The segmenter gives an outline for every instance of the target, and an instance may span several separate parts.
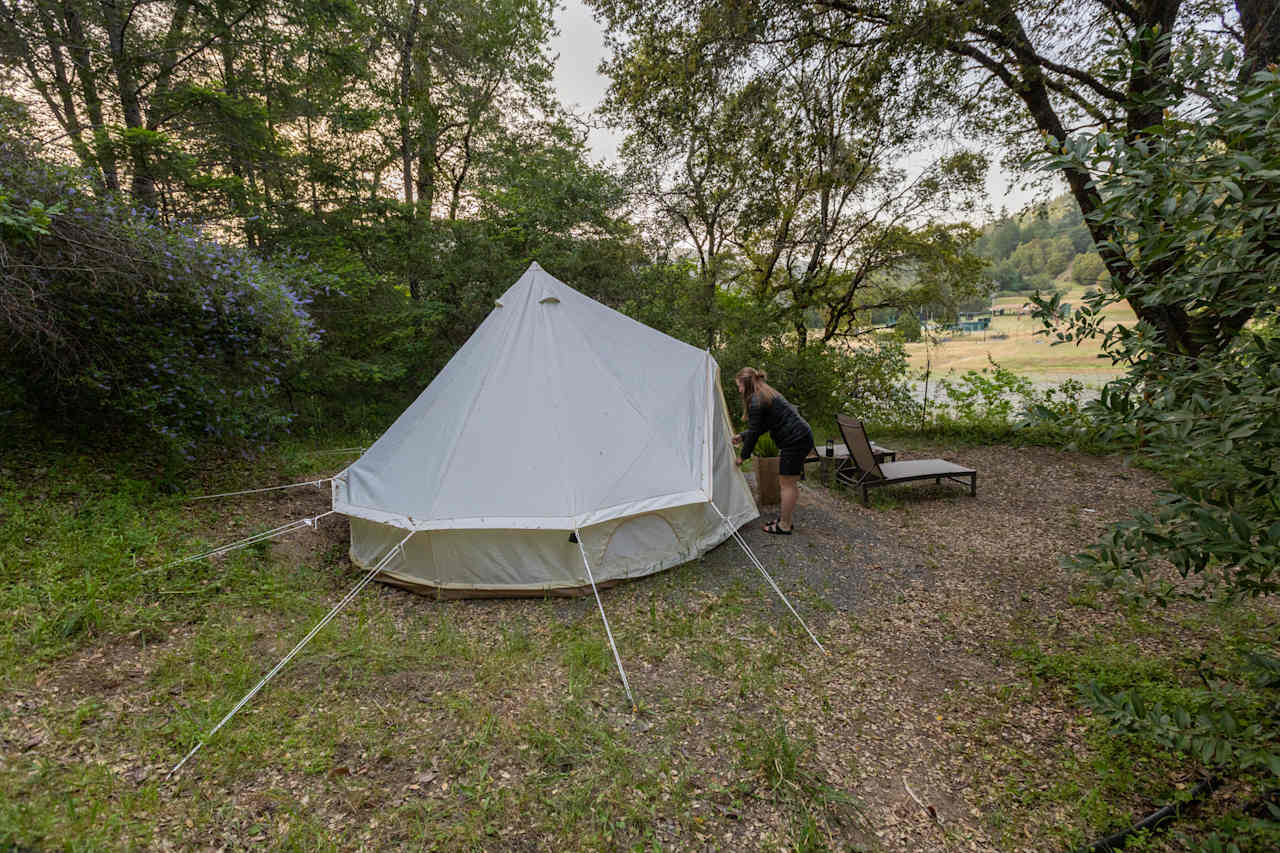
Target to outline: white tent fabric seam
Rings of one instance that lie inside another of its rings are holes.
[[[457,435],[465,433],[468,424],[483,394],[485,386],[488,382],[496,364],[496,360],[491,360],[484,373],[469,404],[467,413],[460,421]],[[444,466],[442,466],[441,481],[446,480],[447,474],[451,471],[456,458],[457,445],[456,440],[451,444],[450,455]],[[436,498],[431,505],[429,514],[434,514],[435,507],[442,495],[438,492]],[[512,322],[510,313],[503,317],[504,323],[504,330]]]
[[[706,492],[698,490],[658,496],[570,516],[513,517],[493,516],[428,520],[420,521],[410,517],[358,505],[343,501],[343,514],[391,525],[407,530],[420,531],[485,528],[515,530],[525,529],[538,530],[572,530],[576,527],[589,526],[634,515],[682,506],[707,503],[712,499]],[[335,488],[340,476],[334,478]]]

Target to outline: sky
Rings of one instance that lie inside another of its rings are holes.
[[[609,81],[597,72],[598,65],[607,56],[602,27],[581,0],[564,0],[564,7],[557,12],[557,23],[560,33],[552,42],[552,51],[559,55],[553,81],[562,102],[584,117],[593,111],[603,100]],[[1002,169],[994,162],[987,178],[985,206],[998,215],[1003,207],[1014,213],[1038,197],[1037,192],[1020,186],[1026,182]],[[601,125],[589,131],[588,140],[593,158],[613,163],[622,137]]]
[[[603,27],[595,21],[590,11],[581,0],[565,0],[565,5],[557,14],[557,23],[560,33],[552,42],[552,51],[559,55],[553,81],[562,102],[581,114],[589,113],[602,103],[609,80],[597,72],[598,65],[607,55],[603,34]],[[609,129],[601,127],[592,130],[588,136],[593,157],[611,162],[615,159],[620,137]]]

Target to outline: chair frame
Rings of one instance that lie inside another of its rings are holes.
[[[840,414],[837,418],[837,425],[849,451],[848,459],[834,472],[838,481],[862,490],[863,506],[869,506],[869,489],[916,481],[933,480],[939,485],[945,479],[968,486],[971,497],[976,497],[976,470],[966,469],[959,471],[924,473],[916,475],[887,477],[880,467],[881,461],[874,452],[861,420]],[[945,462],[947,460],[916,460]]]

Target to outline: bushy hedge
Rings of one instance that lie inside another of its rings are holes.
[[[319,334],[307,313],[307,265],[287,255],[269,263],[187,227],[166,227],[149,214],[92,189],[78,172],[46,162],[0,117],[0,359],[0,372],[7,378],[0,390],[0,410],[11,420],[25,412],[38,412],[41,426],[110,426],[147,432],[178,448],[201,438],[236,439],[260,437],[290,417],[277,404],[280,374],[315,342]]]

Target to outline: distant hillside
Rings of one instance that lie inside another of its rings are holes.
[[[977,254],[992,259],[991,273],[998,291],[1023,292],[1054,289],[1072,284],[1093,285],[1103,273],[1103,263],[1093,248],[1091,239],[1078,208],[1069,195],[1064,194],[1047,203],[1034,205],[1011,217],[1006,217],[986,226],[976,245]]]

